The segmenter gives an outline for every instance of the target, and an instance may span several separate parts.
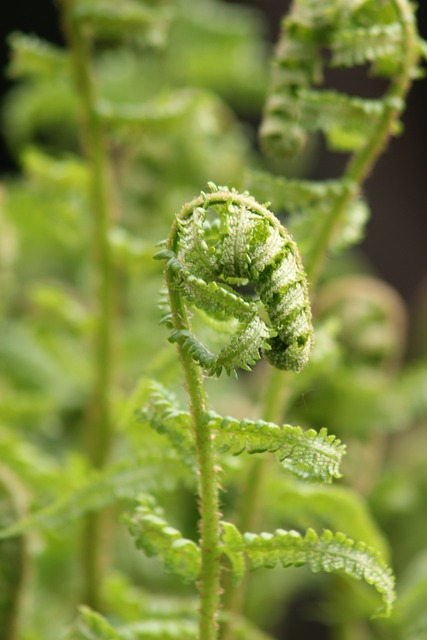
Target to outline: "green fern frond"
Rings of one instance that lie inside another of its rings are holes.
[[[286,526],[305,528],[309,526],[322,527],[341,531],[353,539],[365,541],[369,547],[376,549],[387,562],[390,555],[390,549],[384,535],[380,530],[370,510],[358,493],[349,487],[333,485],[323,486],[312,485],[287,478],[279,478],[276,473],[269,481],[265,489],[266,501],[268,505],[269,512],[276,523],[286,523]]]
[[[8,145],[16,158],[29,145],[37,144],[43,147],[48,147],[62,153],[67,150],[76,148],[77,96],[73,91],[70,83],[61,79],[57,82],[53,82],[47,78],[42,81],[21,83],[9,94],[3,108],[4,132]]]
[[[48,317],[53,326],[56,320],[61,326],[81,335],[91,333],[93,326],[93,316],[91,313],[73,293],[60,285],[42,284],[35,286],[29,291],[29,297],[37,313]]]
[[[199,577],[201,557],[200,549],[193,541],[183,538],[179,531],[169,525],[163,518],[163,511],[156,504],[152,497],[148,496],[140,499],[137,507],[132,515],[124,517],[124,521],[128,526],[138,548],[143,549],[146,555],[150,557],[160,555],[164,563],[165,570],[178,576],[185,582],[193,582]]]
[[[21,483],[27,490],[31,489],[40,494],[49,494],[60,472],[60,466],[56,460],[28,441],[24,441],[16,431],[11,429],[0,426],[0,447],[2,454],[2,464],[15,476],[19,478]],[[50,406],[50,413],[52,410],[52,406]]]
[[[11,61],[8,68],[8,74],[14,78],[28,77],[33,78],[43,78],[51,80],[55,77],[62,76],[68,73],[67,56],[65,51],[33,35],[27,35],[17,32],[9,35],[8,42],[11,48]]]
[[[368,63],[373,74],[389,78],[399,74],[406,40],[404,21],[392,4],[378,3],[368,0],[364,3],[322,2],[317,3],[307,0],[295,0],[289,15],[284,21],[275,56],[270,94],[267,100],[264,118],[260,133],[263,145],[267,153],[278,155],[299,153],[304,145],[308,134],[318,130],[324,133],[331,148],[340,151],[356,151],[369,140],[384,114],[391,110],[397,115],[402,111],[403,104],[393,101],[393,94],[379,100],[367,100],[322,88],[326,67],[348,67]],[[326,62],[325,51],[331,51],[330,62]],[[416,75],[418,69],[413,69],[411,74]]]
[[[343,180],[308,181],[282,177],[258,170],[251,170],[245,173],[245,184],[258,200],[263,202],[268,200],[275,210],[283,210],[290,213],[300,213],[309,208],[325,206],[330,207],[336,199],[347,193],[353,193],[357,187],[351,181]]]
[[[224,417],[212,415],[210,425],[215,434],[215,442],[220,452],[228,451],[235,455],[239,455],[244,451],[251,453],[274,452],[281,465],[292,474],[305,480],[325,482],[331,482],[333,477],[340,478],[339,466],[346,447],[332,435],[328,435],[327,430],[323,429],[318,433],[312,429],[304,431],[299,427],[293,427],[288,425],[278,426],[273,423],[246,420],[240,421],[230,417]]]
[[[234,632],[234,637],[238,640],[274,640],[273,636],[259,629],[247,619],[239,617],[233,618],[232,617],[232,621]],[[221,621],[221,614],[219,618]]]
[[[93,474],[91,478],[82,485],[43,508],[8,526],[0,531],[0,540],[16,536],[31,529],[42,530],[55,530],[60,531],[82,517],[85,513],[103,508],[113,504],[120,500],[134,498],[135,494],[141,491],[171,491],[187,477],[186,473],[181,464],[177,464],[176,456],[166,451],[147,451],[140,456],[114,465],[102,473]],[[160,465],[166,465],[168,471],[160,475],[155,472]]]
[[[38,425],[42,422],[46,423],[55,411],[56,407],[55,401],[47,392],[43,393],[33,391],[29,392],[4,387],[1,389],[0,406],[0,420],[5,424],[12,424],[25,422],[30,423],[34,426]]]
[[[249,371],[260,357],[260,348],[267,352],[271,347],[267,339],[273,335],[258,316],[254,315],[242,330],[235,333],[228,344],[215,355],[210,352],[188,331],[173,331],[169,337],[170,342],[179,342],[188,350],[194,360],[211,376],[219,376],[224,369],[228,375],[233,374],[236,367]]]
[[[83,197],[87,194],[89,187],[89,179],[87,166],[81,158],[70,154],[60,159],[47,154],[35,147],[28,147],[21,157],[23,168],[31,179],[40,183],[49,185],[50,188],[57,188],[64,192],[64,190],[78,192]]]
[[[103,616],[87,607],[81,606],[79,609],[79,618],[74,625],[73,629],[69,635],[67,640],[186,640],[196,640],[197,636],[197,621],[179,619],[175,620],[159,620],[155,619],[132,623],[113,628]]]
[[[187,328],[176,327],[171,336],[171,341],[178,342],[190,352],[192,357],[211,374],[219,375],[224,368],[229,374],[236,366],[247,369],[259,359],[261,348],[270,363],[281,369],[301,370],[307,362],[312,348],[313,340],[307,282],[295,243],[273,214],[247,194],[210,184],[211,194],[203,193],[185,206],[177,217],[166,246],[156,256],[166,261],[166,272],[170,288],[181,292],[186,301],[221,320],[235,318],[240,321],[240,326],[228,344],[214,356]],[[233,285],[252,283],[260,299],[241,294],[233,290]],[[259,300],[263,305],[269,317],[268,325],[259,314]],[[209,216],[212,211],[216,216],[213,222]]]
[[[223,553],[227,556],[231,563],[233,575],[233,580],[235,584],[239,583],[243,577],[246,569],[243,550],[244,542],[242,534],[238,530],[236,526],[229,522],[225,521],[221,522],[223,547],[222,548]]]
[[[146,422],[155,430],[169,439],[179,454],[186,464],[193,468],[195,464],[196,452],[193,434],[193,422],[190,414],[179,409],[171,395],[158,383],[153,381],[147,384],[148,397],[145,406],[137,412],[137,419],[142,422]]]
[[[355,198],[348,206],[342,216],[340,222],[331,238],[329,246],[330,251],[337,253],[357,243],[364,238],[366,226],[370,216],[370,210],[367,202],[363,199]],[[318,208],[308,209],[299,215],[292,216],[289,223],[289,227],[297,241],[303,257],[310,255],[316,244],[316,237],[322,227],[327,210],[324,206],[328,206],[327,201],[321,203]]]
[[[401,23],[392,23],[384,25],[376,25],[365,28],[359,27],[339,30],[333,37],[331,45],[333,57],[332,58],[332,66],[349,67],[363,64],[377,60],[387,58],[392,61],[400,56],[403,40],[403,31]]]
[[[322,227],[326,216],[339,200],[347,196],[352,196],[353,200],[346,210],[330,242],[330,248],[335,251],[340,251],[360,241],[363,237],[370,212],[366,201],[358,196],[358,188],[356,184],[346,179],[325,181],[321,182],[290,179],[260,171],[253,170],[246,173],[245,180],[246,184],[260,201],[269,198],[274,209],[284,211],[290,215],[288,226],[298,245],[300,253],[304,257],[310,254]]]
[[[314,573],[322,571],[329,573],[334,572],[341,572],[358,580],[363,579],[381,594],[383,601],[383,607],[375,614],[380,615],[389,615],[395,598],[394,585],[394,578],[390,569],[382,560],[377,552],[368,547],[362,542],[356,542],[339,532],[334,534],[327,529],[319,536],[313,529],[309,529],[304,536],[294,530],[286,531],[278,528],[274,534],[268,533],[255,534],[251,533],[244,533],[239,541],[236,531],[232,533],[231,550],[226,550],[226,546],[230,541],[230,536],[226,537],[223,548],[223,552],[234,557],[238,554],[243,553],[247,556],[253,568],[265,567],[270,569],[280,563],[284,568],[292,566],[298,567],[307,564]]]
[[[181,622],[197,624],[198,606],[197,598],[191,597],[161,595],[152,593],[130,584],[129,578],[124,575],[116,573],[107,578],[104,589],[103,594],[107,609],[113,616],[127,623],[137,620],[144,622],[144,626],[137,628],[147,634],[148,624],[158,623],[161,629],[162,623],[169,622],[177,630],[181,628]],[[232,619],[236,640],[272,640],[271,636],[261,631],[250,621],[240,616],[236,616],[227,611],[219,611],[218,618],[220,622]],[[135,625],[124,624],[119,628],[128,630],[135,629]]]
[[[119,630],[120,635],[123,640],[197,640],[198,634],[198,626],[197,621],[177,619],[179,620],[157,620],[153,619],[129,624]]]
[[[164,40],[164,31],[168,28],[172,16],[168,2],[164,1],[156,4],[149,0],[138,1],[134,0],[122,0],[119,4],[111,0],[77,0],[72,9],[72,18],[81,25],[93,29],[97,38],[122,38],[131,35],[143,36],[151,44],[159,44]]]
[[[294,127],[295,131],[301,130],[301,137],[319,130],[326,134],[330,147],[342,151],[351,151],[359,149],[371,137],[384,113],[390,107],[385,100],[364,99],[329,90],[316,90],[301,88],[292,92],[271,97],[268,103],[265,122],[260,131],[267,149],[270,142],[267,138],[280,136],[282,129],[285,136],[287,127]],[[268,129],[269,119],[273,117],[276,129]],[[403,109],[403,102],[398,108]]]
[[[119,633],[112,627],[102,615],[85,606],[81,606],[79,609],[79,616],[68,636],[67,640],[122,640]]]
[[[97,106],[97,112],[102,122],[111,130],[132,135],[137,132],[158,130],[164,132],[164,127],[175,124],[178,119],[187,115],[199,105],[206,95],[199,91],[184,89],[180,89],[157,97],[141,105],[127,104],[118,104],[104,100],[100,101]]]
[[[121,572],[114,571],[109,573],[102,587],[102,597],[107,609],[116,619],[120,619],[125,623],[132,622],[136,620],[176,620],[180,619],[197,620],[198,606],[197,596],[191,595],[176,595],[153,593],[151,589],[142,587],[133,583],[130,576]]]
[[[68,397],[72,396],[75,392],[72,381],[66,378],[59,362],[49,353],[44,348],[35,332],[28,329],[24,326],[11,322],[1,322],[0,327],[0,374],[7,376],[11,384],[24,393],[28,392],[43,393],[48,392],[54,404],[66,402]]]

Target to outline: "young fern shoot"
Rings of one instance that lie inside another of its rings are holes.
[[[217,622],[220,604],[222,557],[227,556],[237,583],[245,571],[245,556],[252,567],[273,566],[279,561],[285,566],[308,564],[314,571],[341,571],[359,579],[363,577],[381,593],[388,613],[394,597],[392,574],[375,552],[339,533],[324,532],[320,537],[310,529],[303,538],[298,532],[278,530],[273,534],[240,533],[232,523],[221,522],[218,472],[223,452],[256,454],[273,451],[285,470],[304,480],[327,482],[340,475],[339,466],[345,447],[325,430],[303,432],[300,428],[222,417],[208,411],[202,373],[219,376],[224,369],[229,375],[237,366],[248,370],[263,352],[269,361],[280,368],[300,371],[309,359],[313,338],[307,282],[296,245],[288,233],[270,211],[247,194],[209,184],[211,192],[202,194],[183,207],[172,226],[168,239],[156,258],[166,260],[165,275],[171,311],[164,320],[172,330],[170,338],[177,346],[189,397],[190,415],[177,409],[158,385],[153,385],[145,418],[158,432],[166,434],[187,465],[195,454],[195,470],[199,483],[200,547],[182,537],[177,530],[171,529],[151,500],[146,498],[128,522],[138,546],[148,553],[162,555],[167,568],[187,580],[197,579],[200,598],[198,640],[216,640],[219,632]],[[229,343],[214,355],[192,334],[187,308],[191,305],[220,321],[238,320],[238,326]],[[232,287],[253,284],[255,296],[243,295]],[[192,433],[184,433],[190,424]]]

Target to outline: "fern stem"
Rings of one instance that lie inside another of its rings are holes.
[[[312,287],[318,280],[324,259],[331,240],[346,210],[359,191],[360,187],[371,172],[376,161],[385,148],[390,137],[392,135],[403,107],[404,101],[410,87],[418,55],[417,50],[417,36],[414,17],[410,4],[407,0],[391,0],[394,6],[404,30],[404,39],[402,47],[403,55],[400,72],[393,80],[384,100],[386,107],[373,136],[363,147],[350,158],[343,177],[349,187],[335,203],[325,220],[313,249],[305,264],[306,272]]]
[[[112,433],[110,406],[113,361],[112,353],[114,308],[113,269],[109,240],[110,218],[107,183],[107,165],[102,126],[96,110],[96,98],[90,63],[90,54],[87,41],[72,17],[72,1],[63,0],[64,16],[64,30],[68,41],[75,84],[80,101],[80,110],[82,146],[90,168],[90,193],[93,218],[93,269],[95,277],[96,323],[93,352],[93,363],[94,375],[92,395],[89,405],[85,447],[88,459],[94,468],[101,469],[106,465],[111,445]],[[94,608],[99,608],[99,594],[107,558],[108,514],[104,511],[88,513],[85,520],[82,544],[84,602]]]
[[[185,346],[177,343],[177,348],[185,379],[186,387],[189,397],[196,442],[199,476],[199,501],[201,548],[201,571],[198,586],[200,597],[200,609],[199,640],[217,640],[217,621],[220,593],[220,557],[219,544],[220,526],[219,495],[215,454],[207,417],[207,401],[200,368],[194,361]],[[189,325],[185,308],[182,298],[175,286],[172,274],[166,269],[166,284],[168,288],[172,320],[175,330],[189,330]]]
[[[242,503],[239,510],[239,518],[238,529],[243,532],[249,531],[254,532],[258,531],[261,520],[264,481],[270,459],[266,457],[252,459],[242,491]],[[262,419],[269,422],[280,424],[288,401],[290,397],[289,393],[290,389],[289,383],[291,373],[271,367],[270,374],[264,395],[263,402]],[[235,633],[235,626],[233,622],[243,613],[246,595],[250,584],[251,576],[247,570],[241,582],[237,587],[233,583],[231,577],[227,577],[224,586],[223,607],[230,614],[222,625],[220,636],[221,640],[233,640]]]

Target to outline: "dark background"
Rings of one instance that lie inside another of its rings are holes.
[[[365,188],[373,212],[363,250],[378,273],[397,288],[408,301],[412,300],[427,273],[426,245],[427,219],[425,213],[427,198],[427,177],[425,157],[427,145],[427,79],[416,82],[410,95],[404,118],[405,129],[404,135],[392,141],[386,153],[382,156]],[[0,99],[10,85],[3,71],[7,62],[8,53],[6,35],[14,30],[31,32],[56,43],[62,42],[57,12],[52,0],[13,0],[1,3],[0,12],[0,67],[2,71],[0,79]],[[289,2],[285,0],[240,0],[241,4],[256,6],[266,16],[269,36],[272,40],[276,39],[281,15],[286,12]],[[340,176],[342,161],[337,155],[321,153],[313,177],[320,178]],[[13,162],[0,136],[0,174],[15,169]],[[422,36],[427,37],[427,3],[422,2],[418,12],[419,25]],[[369,81],[365,88],[358,77],[348,76],[345,83],[357,83],[362,95],[369,95]]]

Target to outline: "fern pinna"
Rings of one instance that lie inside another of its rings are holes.
[[[166,262],[165,274],[170,306],[166,321],[171,330],[170,340],[177,344],[190,402],[190,413],[183,412],[157,383],[149,386],[147,403],[141,414],[142,419],[168,438],[186,464],[193,467],[199,485],[200,541],[197,545],[169,526],[152,498],[144,498],[127,521],[138,546],[150,555],[159,554],[165,562],[165,568],[186,580],[197,580],[200,598],[198,639],[212,640],[218,637],[218,614],[220,609],[221,569],[227,557],[237,583],[243,577],[246,565],[271,567],[279,562],[285,567],[307,564],[313,571],[340,571],[374,585],[384,599],[384,611],[388,613],[394,598],[394,578],[377,553],[361,543],[355,543],[343,534],[285,531],[257,534],[239,531],[233,524],[221,521],[218,472],[229,454],[274,452],[283,469],[304,480],[327,482],[340,475],[339,467],[345,447],[325,430],[317,432],[287,425],[281,427],[269,422],[224,418],[208,410],[202,374],[219,375],[223,369],[229,373],[239,366],[247,370],[259,358],[261,349],[273,364],[298,371],[307,363],[313,342],[307,283],[295,243],[268,208],[259,204],[250,195],[210,184],[211,193],[203,193],[186,205],[176,217],[165,245],[156,256]],[[214,356],[193,334],[188,313],[191,307],[203,311],[204,317],[223,322],[237,320],[231,341]],[[253,285],[254,293],[244,295],[235,290],[249,283]]]

